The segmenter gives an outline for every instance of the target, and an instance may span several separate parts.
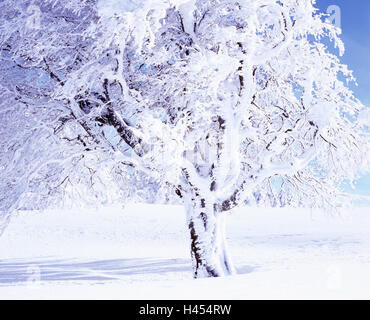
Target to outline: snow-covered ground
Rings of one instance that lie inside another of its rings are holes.
[[[370,298],[370,208],[356,208],[347,212],[342,217],[330,217],[317,212],[293,209],[260,209],[248,208],[240,209],[230,216],[228,230],[230,250],[239,273],[235,276],[221,279],[192,280],[184,212],[181,207],[153,205],[131,205],[124,208],[106,208],[100,211],[79,212],[75,211],[65,212],[51,211],[44,213],[24,212],[15,217],[0,239],[0,299],[32,299],[36,298],[57,299],[93,298],[106,299],[272,299]]]

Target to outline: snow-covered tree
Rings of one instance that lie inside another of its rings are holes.
[[[344,48],[339,36],[340,30],[326,22],[311,0],[219,0],[76,1],[24,1],[8,0],[0,4],[1,129],[0,209],[7,218],[13,210],[38,204],[49,204],[50,199],[64,199],[93,201],[90,196],[114,202],[136,192],[129,182],[134,174],[138,182],[149,178],[150,184],[176,194],[186,209],[195,277],[220,276],[234,272],[225,244],[225,219],[227,212],[245,203],[317,207],[340,206],[344,199],[340,192],[340,183],[346,179],[353,180],[359,171],[368,167],[368,121],[359,121],[369,113],[347,86],[347,82],[354,80],[351,73],[324,44],[324,39],[330,39],[341,55]]]

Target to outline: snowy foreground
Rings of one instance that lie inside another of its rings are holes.
[[[340,217],[330,217],[306,210],[286,209],[240,209],[230,217],[228,227],[230,250],[239,274],[229,278],[192,280],[184,211],[181,207],[173,206],[132,205],[125,208],[111,208],[100,211],[74,212],[21,213],[13,219],[0,241],[0,299],[91,299],[277,299],[370,298],[370,208],[359,208],[351,210]]]

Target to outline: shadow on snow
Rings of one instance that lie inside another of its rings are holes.
[[[137,275],[155,275],[159,276],[170,273],[181,273],[191,275],[191,262],[187,259],[122,259],[100,260],[83,261],[73,260],[56,260],[44,258],[39,260],[33,259],[34,260],[22,259],[0,260],[0,286],[7,286],[12,285],[25,284],[36,279],[43,281],[88,281],[101,282],[118,280],[122,278]],[[238,274],[244,274],[253,272],[255,268],[248,266],[238,268]]]

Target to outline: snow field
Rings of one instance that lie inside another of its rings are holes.
[[[12,221],[0,241],[0,299],[31,299],[236,299],[370,299],[370,238],[369,233],[370,217],[368,208],[355,208],[339,216],[328,216],[319,212],[291,208],[277,209],[241,208],[230,215],[227,231],[231,255],[239,274],[228,278],[192,280],[191,265],[184,210],[177,206],[147,205],[128,205],[123,209],[119,207],[79,211],[20,212]]]

